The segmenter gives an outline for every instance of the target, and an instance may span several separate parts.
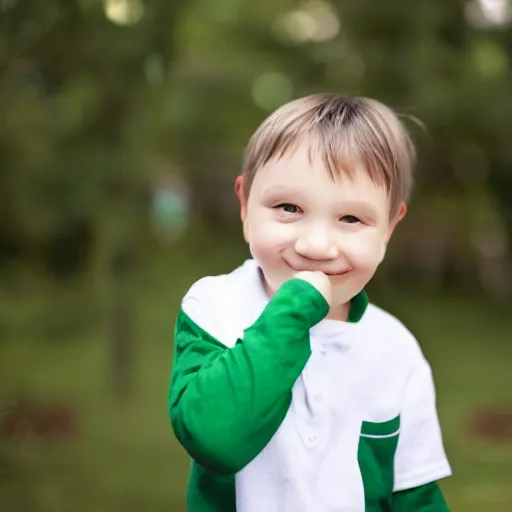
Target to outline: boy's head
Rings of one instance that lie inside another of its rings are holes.
[[[242,175],[236,180],[236,191],[241,203],[241,215],[244,226],[244,233],[254,257],[262,269],[269,291],[273,292],[298,270],[319,270],[332,275],[333,305],[340,306],[359,293],[371,278],[384,256],[387,243],[397,223],[405,214],[412,183],[414,148],[406,129],[391,109],[372,99],[344,97],[332,94],[319,94],[292,101],[271,114],[261,125],[251,139],[246,151]]]

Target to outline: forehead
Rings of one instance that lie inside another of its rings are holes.
[[[271,160],[256,173],[251,189],[250,195],[261,196],[284,193],[290,194],[295,193],[304,197],[321,200],[328,199],[341,200],[350,198],[351,200],[358,199],[375,202],[384,207],[389,208],[389,198],[385,187],[374,183],[362,165],[354,166],[350,174],[341,171],[338,175],[334,175],[329,171],[320,155],[311,152],[307,145],[300,145],[280,158]]]

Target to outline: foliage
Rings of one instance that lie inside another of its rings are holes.
[[[137,239],[147,202],[156,178],[162,171],[184,173],[192,190],[194,208],[208,221],[224,224],[234,215],[231,180],[239,169],[242,153],[249,136],[268,111],[293,97],[321,90],[370,95],[390,104],[403,114],[415,116],[427,126],[426,134],[409,122],[418,142],[421,156],[416,201],[427,217],[433,212],[437,195],[448,196],[459,212],[468,211],[451,229],[466,232],[464,244],[456,249],[455,266],[470,252],[476,261],[509,258],[512,227],[512,150],[510,145],[512,108],[511,79],[512,31],[476,25],[478,2],[338,0],[333,2],[284,0],[253,2],[234,0],[171,2],[163,0],[49,0],[45,2],[4,0],[0,5],[3,21],[0,31],[0,93],[4,107],[0,128],[0,149],[2,156],[0,199],[0,255],[2,260],[27,259],[31,264],[49,262],[52,269],[70,266],[71,273],[89,267],[105,219],[112,219],[118,239]],[[494,244],[478,234],[488,229],[495,231]],[[446,230],[443,215],[433,229]],[[484,194],[490,198],[483,203],[473,197]]]

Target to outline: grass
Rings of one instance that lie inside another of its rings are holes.
[[[178,254],[168,250],[140,277],[137,285],[134,387],[129,397],[116,399],[109,389],[109,357],[105,317],[100,317],[94,328],[56,339],[38,340],[37,328],[10,330],[6,340],[0,343],[0,405],[21,393],[41,399],[62,399],[75,406],[81,423],[78,438],[57,442],[30,439],[20,445],[4,441],[0,445],[0,509],[21,512],[128,512],[140,510],[185,512],[184,495],[189,461],[173,437],[166,414],[166,397],[172,353],[172,334],[174,317],[180,298],[191,282],[202,274],[227,271],[243,258],[243,250],[216,243],[214,251],[208,241],[193,242]],[[510,375],[512,318],[475,299],[464,297],[395,296],[383,298],[379,303],[398,315],[418,337],[433,366],[438,390],[438,405],[447,450],[455,474],[442,485],[452,510],[464,512],[507,512],[512,509],[512,446],[474,438],[467,432],[467,415],[481,405],[510,403],[512,380]],[[18,318],[23,318],[23,300],[16,305]],[[63,308],[53,313],[65,321],[66,314]],[[58,296],[51,293],[45,296],[49,302]],[[37,294],[37,303],[43,299]]]

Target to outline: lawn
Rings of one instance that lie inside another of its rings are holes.
[[[127,398],[115,398],[110,391],[106,317],[102,316],[93,329],[78,331],[73,335],[40,340],[37,335],[37,306],[28,306],[25,298],[14,304],[4,296],[2,304],[20,317],[20,328],[8,331],[0,345],[0,405],[8,404],[15,396],[30,396],[42,401],[62,400],[76,408],[79,430],[73,437],[54,440],[30,437],[21,444],[3,439],[0,445],[0,510],[19,512],[139,512],[143,510],[185,512],[184,496],[188,467],[188,458],[173,438],[166,412],[166,397],[172,354],[172,324],[180,298],[191,282],[205,272],[212,273],[229,270],[241,257],[241,250],[220,247],[214,252],[207,240],[189,247],[184,254],[167,251],[145,272],[140,275],[137,283],[135,367],[133,392]],[[467,417],[480,406],[511,404],[512,317],[474,298],[450,296],[428,297],[403,293],[386,298],[379,303],[396,313],[415,332],[433,366],[438,390],[438,405],[447,449],[455,475],[442,484],[453,512],[509,512],[512,508],[512,445],[479,438],[471,434]],[[66,308],[55,313],[54,324],[66,320]],[[59,305],[62,299],[50,292],[44,298]],[[36,293],[31,303],[39,304],[43,298]]]

